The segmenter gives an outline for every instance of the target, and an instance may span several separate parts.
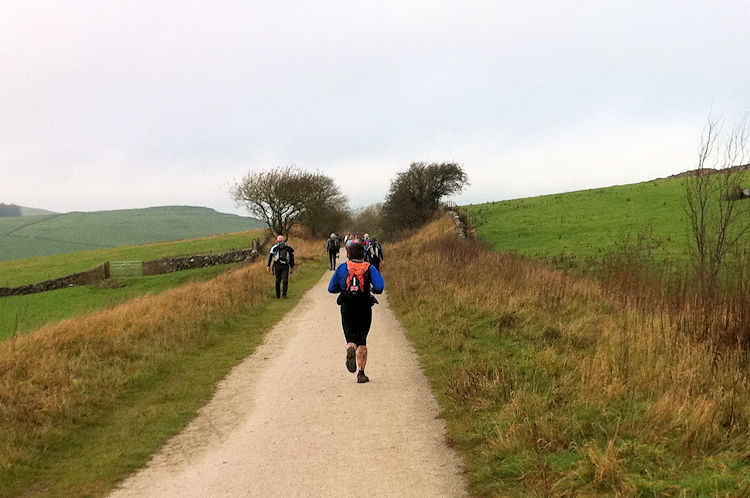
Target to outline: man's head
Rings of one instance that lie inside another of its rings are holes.
[[[348,258],[354,260],[360,260],[364,259],[365,254],[365,250],[363,245],[358,242],[354,242],[349,246],[348,251]]]
[[[370,238],[369,234],[365,233],[364,236],[365,239],[369,239]]]
[[[276,240],[278,241],[276,242],[285,242],[286,239],[285,238],[283,235],[278,235]]]

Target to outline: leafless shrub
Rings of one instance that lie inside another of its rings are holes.
[[[685,210],[690,226],[689,244],[698,278],[699,287],[702,294],[708,294],[716,291],[723,266],[730,251],[734,249],[750,228],[750,217],[744,203],[739,203],[734,194],[740,184],[744,170],[733,166],[744,164],[747,158],[748,125],[747,116],[727,134],[723,136],[721,122],[710,116],[701,138],[698,154],[698,167],[695,174],[684,179]]]

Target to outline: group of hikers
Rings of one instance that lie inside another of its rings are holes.
[[[365,249],[364,261],[374,265],[379,271],[381,263],[385,260],[382,244],[379,243],[376,238],[370,238],[369,234],[355,234],[349,233],[343,238],[343,243],[347,251],[352,243],[357,242],[361,243]],[[326,249],[329,255],[329,270],[336,270],[336,260],[342,245],[341,238],[335,233],[331,233],[327,241]]]
[[[346,250],[347,260],[336,268],[336,261],[343,242],[336,233],[331,233],[326,245],[329,258],[330,270],[335,270],[328,287],[328,292],[338,294],[337,303],[340,307],[343,332],[346,342],[346,355],[345,364],[348,371],[357,374],[357,383],[368,383],[370,378],[364,373],[367,360],[367,337],[372,323],[372,307],[379,302],[373,294],[382,294],[385,285],[384,280],[379,270],[385,259],[382,245],[368,234],[355,234],[349,233],[344,237],[343,245]],[[294,250],[287,242],[283,235],[277,235],[277,242],[270,250],[268,259],[267,270],[272,271],[276,278],[276,298],[287,298],[289,276],[295,268]]]

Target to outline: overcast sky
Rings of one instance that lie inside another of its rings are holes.
[[[454,161],[463,165],[472,184],[455,200],[464,203],[506,199],[648,180],[694,168],[698,139],[711,109],[731,126],[750,110],[750,9],[747,2],[672,1],[386,1],[126,1],[0,0],[0,201],[64,212],[170,205],[198,205],[243,214],[227,193],[230,184],[252,170],[292,164],[334,177],[355,208],[383,200],[393,174],[415,161]]]

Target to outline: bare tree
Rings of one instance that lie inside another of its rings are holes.
[[[699,143],[698,168],[684,180],[685,209],[690,229],[690,247],[702,291],[714,290],[718,284],[721,271],[727,256],[750,229],[750,217],[747,204],[738,202],[737,193],[745,171],[744,165],[747,159],[747,116],[727,134],[722,136],[722,127],[719,120],[710,116]]]
[[[314,216],[326,216],[326,207],[346,205],[346,200],[332,179],[318,172],[312,173],[301,170],[293,166],[287,166],[264,171],[251,172],[231,187],[230,194],[238,205],[245,205],[251,214],[263,220],[272,234],[287,234],[294,223],[305,221],[310,223],[318,219]]]

